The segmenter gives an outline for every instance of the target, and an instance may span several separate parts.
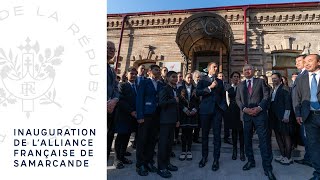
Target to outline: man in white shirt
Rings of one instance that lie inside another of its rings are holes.
[[[320,71],[320,56],[317,54],[311,54],[305,57],[305,67],[308,73],[306,73],[296,80],[296,88],[297,94],[295,98],[297,103],[294,106],[296,115],[296,119],[299,124],[304,122],[306,133],[308,146],[312,164],[313,168],[315,169],[312,180],[320,180],[320,95],[319,93],[320,89],[319,85]]]

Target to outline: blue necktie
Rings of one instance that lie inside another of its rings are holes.
[[[311,95],[310,103],[311,107],[315,109],[316,110],[320,109],[320,105],[317,97],[317,88],[318,90],[316,78],[315,76],[317,75],[314,73],[312,75],[313,77],[311,83],[311,87],[310,91]]]

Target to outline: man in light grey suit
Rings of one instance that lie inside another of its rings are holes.
[[[311,158],[312,165],[315,170],[313,174],[313,178],[310,180],[320,180],[320,85],[319,81],[320,75],[320,56],[317,54],[310,54],[304,58],[305,63],[305,67],[308,73],[306,73],[296,80],[296,92],[294,108],[295,108],[296,118],[297,122],[300,124],[304,121],[307,138],[307,141]]]
[[[112,128],[114,119],[113,114],[114,109],[119,99],[119,94],[118,83],[116,80],[116,74],[113,69],[113,68],[110,67],[109,63],[114,56],[115,54],[115,46],[113,42],[109,41],[107,43],[107,129],[108,127],[107,136],[107,158],[109,159],[112,143],[114,137],[113,126]]]
[[[305,54],[301,54],[296,57],[296,67],[300,72],[297,77],[292,86],[291,91],[292,103],[293,107],[297,104],[296,99],[295,97],[297,96],[296,93],[296,85],[297,79],[302,78],[300,77],[307,73],[304,66],[304,59],[306,56]],[[302,141],[305,147],[305,151],[304,158],[299,160],[294,160],[296,163],[309,166],[312,166],[311,163],[309,150],[307,141],[306,137],[305,128],[304,124],[302,123],[300,127],[300,134],[299,132]],[[295,113],[295,108],[294,108],[293,109]]]

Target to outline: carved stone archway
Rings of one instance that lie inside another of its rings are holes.
[[[179,28],[176,37],[176,42],[182,52],[186,58],[186,68],[189,72],[193,69],[193,65],[192,60],[194,55],[199,52],[216,51],[220,53],[220,69],[222,69],[222,56],[227,56],[229,61],[229,57],[232,46],[233,40],[233,35],[232,30],[228,22],[224,18],[219,15],[214,13],[205,12],[203,13],[198,13],[191,16],[184,21]]]

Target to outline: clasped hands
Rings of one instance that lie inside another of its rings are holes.
[[[185,112],[187,116],[192,116],[196,114],[196,112],[192,110],[193,111],[186,110]]]
[[[246,108],[242,111],[245,113],[251,116],[256,116],[262,111],[261,107],[256,107],[252,108]]]

